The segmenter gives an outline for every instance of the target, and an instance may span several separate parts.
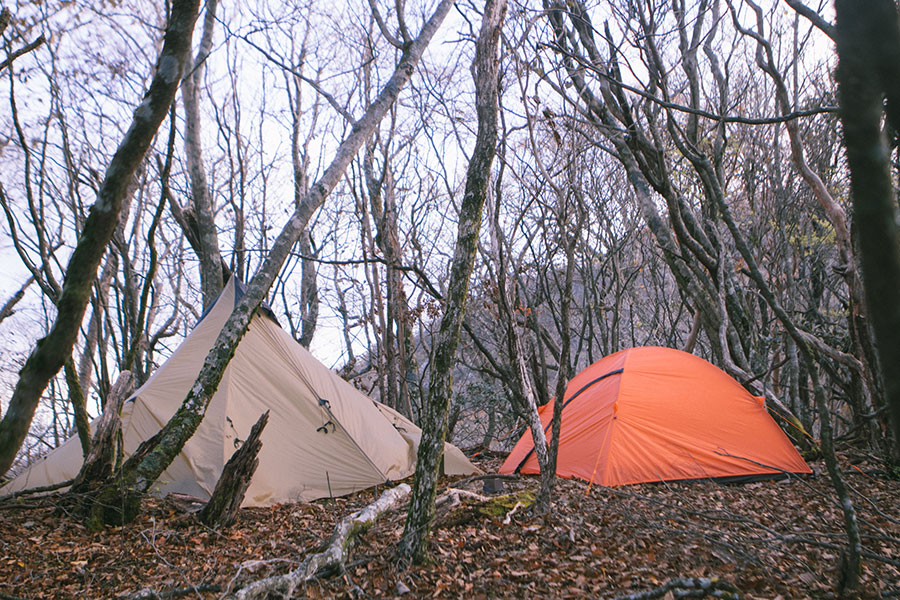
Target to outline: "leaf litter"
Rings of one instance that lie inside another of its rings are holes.
[[[692,577],[720,578],[740,590],[744,598],[832,598],[844,543],[842,515],[824,475],[809,478],[731,485],[710,481],[674,482],[607,488],[572,480],[558,480],[552,513],[536,517],[527,507],[539,488],[536,476],[504,481],[507,495],[489,506],[467,497],[448,513],[437,513],[429,564],[400,569],[393,551],[404,526],[405,506],[390,513],[358,539],[344,573],[325,573],[302,589],[302,597],[515,598],[609,598],[651,590],[672,579]],[[317,551],[328,539],[335,522],[373,501],[382,490],[371,490],[342,498],[241,510],[237,524],[217,532],[200,524],[175,499],[147,500],[143,513],[131,524],[94,534],[61,512],[52,499],[25,499],[16,504],[0,504],[0,599],[177,597],[216,598],[251,581],[294,569],[307,553]],[[865,598],[900,596],[900,482],[867,473],[864,467],[847,470],[859,516],[865,552],[862,577]],[[496,458],[480,464],[487,473],[497,469],[500,463]],[[467,489],[481,492],[478,481],[467,484]],[[444,486],[459,485],[445,479]]]

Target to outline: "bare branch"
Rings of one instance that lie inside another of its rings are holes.
[[[805,5],[799,0],[785,0],[786,3],[796,12],[808,20],[830,38],[834,41],[835,35],[835,29],[833,25],[827,21],[820,15],[816,11]]]
[[[23,55],[36,49],[46,42],[46,38],[42,35],[37,38],[37,39],[23,47],[15,51],[0,63],[0,71],[2,71],[10,66],[12,62]]]

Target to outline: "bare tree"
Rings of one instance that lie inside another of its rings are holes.
[[[87,499],[83,508],[93,526],[131,521],[139,512],[142,498],[175,457],[199,425],[243,334],[311,217],[338,183],[355,155],[387,112],[413,73],[418,62],[451,6],[450,0],[443,0],[424,24],[418,37],[404,44],[400,61],[378,96],[365,110],[336,150],[334,158],[322,175],[310,188],[309,193],[299,202],[223,328],[205,360],[198,378],[182,405],[160,432],[142,444],[122,466],[114,477],[91,498]]]
[[[6,58],[0,61],[0,72],[10,67],[15,60],[24,55],[35,50],[45,43],[44,35],[40,35],[31,42],[11,51],[7,54]],[[12,15],[11,11],[4,6],[0,12],[0,35],[3,35],[9,25]]]
[[[437,478],[447,430],[449,405],[452,394],[452,372],[468,298],[469,279],[473,270],[481,224],[483,206],[488,193],[497,140],[498,88],[498,43],[506,11],[506,0],[487,0],[472,66],[475,82],[478,119],[478,134],[467,172],[466,187],[460,210],[457,238],[436,346],[434,361],[431,366],[428,394],[422,421],[422,437],[418,448],[416,472],[405,526],[399,552],[406,560],[421,562],[425,557],[434,512]]]
[[[77,245],[69,261],[57,306],[57,317],[48,335],[38,342],[25,364],[5,415],[0,424],[0,473],[8,470],[26,435],[42,392],[70,354],[80,327],[98,266],[119,220],[120,211],[130,183],[169,108],[181,77],[198,8],[198,1],[173,1],[163,47],[156,65],[156,73],[142,102],[135,111],[132,124],[109,165],[93,206],[85,222]]]

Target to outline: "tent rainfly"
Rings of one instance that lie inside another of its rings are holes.
[[[766,478],[786,473],[811,473],[810,469],[765,409],[764,399],[752,395],[726,373],[703,359],[678,350],[658,347],[637,347],[612,354],[595,363],[573,378],[566,390],[558,450],[557,475],[566,478],[577,478],[601,485],[610,486],[659,481],[712,478]],[[539,473],[531,432],[526,432],[501,467],[500,473]],[[541,422],[548,429],[554,406],[552,401],[540,408]]]
[[[153,491],[160,496],[175,491],[208,500],[227,461],[262,413],[271,410],[269,422],[263,433],[259,464],[242,506],[262,506],[343,495],[409,476],[413,473],[421,430],[398,412],[365,396],[317,360],[262,310],[241,341],[200,426],[159,480]],[[241,294],[232,277],[213,306],[173,354],[124,405],[122,415],[124,450],[128,455],[163,426],[181,404],[195,380],[207,354]],[[66,481],[77,475],[83,459],[77,438],[72,438],[37,462],[0,489],[0,495]],[[477,471],[457,447],[445,444],[444,473],[448,474],[470,474]]]

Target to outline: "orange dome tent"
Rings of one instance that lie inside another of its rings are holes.
[[[566,478],[576,478],[607,486],[680,479],[764,477],[785,472],[810,473],[810,469],[765,409],[763,400],[752,395],[723,371],[699,357],[677,350],[658,347],[639,347],[621,351],[603,358],[574,377],[568,386],[562,416],[556,474]],[[531,432],[526,431],[500,469],[501,473],[539,473]],[[541,422],[548,429],[553,410],[553,400],[540,408]]]

